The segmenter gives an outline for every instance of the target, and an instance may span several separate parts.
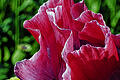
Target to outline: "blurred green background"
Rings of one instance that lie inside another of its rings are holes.
[[[13,80],[12,76],[13,77],[15,76],[13,70],[14,72],[14,66],[16,62],[26,58],[30,58],[33,54],[39,50],[39,45],[35,40],[31,34],[25,29],[23,27],[23,22],[33,17],[37,12],[40,6],[41,5],[48,0],[0,0],[0,80],[4,80],[9,79]],[[89,10],[91,10],[96,13],[100,13],[102,14],[107,25],[108,26],[110,27],[111,31],[113,34],[117,34],[120,33],[120,0],[85,0],[86,5],[87,5]],[[81,1],[79,0],[75,0],[75,2]],[[14,79],[15,80],[17,80],[18,79]]]

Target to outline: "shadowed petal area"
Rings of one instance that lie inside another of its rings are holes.
[[[112,35],[114,41],[116,46],[120,49],[120,34],[116,35]]]
[[[117,48],[117,49],[119,55],[119,59],[120,57],[120,34],[116,35],[112,35],[112,37]]]
[[[110,34],[109,34],[107,35],[106,36],[105,47],[94,47],[88,44],[89,45],[84,45],[78,50],[71,52],[67,54],[67,65],[68,65],[66,70],[63,76],[64,80],[70,80],[68,79],[75,80],[118,80],[120,79],[118,72],[119,74],[120,69],[120,65],[117,53],[117,50]],[[111,47],[108,46],[112,45],[111,46]],[[67,76],[64,75],[68,74],[67,75]],[[116,75],[117,73],[118,75]]]

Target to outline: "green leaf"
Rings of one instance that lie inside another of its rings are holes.
[[[8,70],[7,68],[0,68],[0,74],[5,74],[9,71]]]
[[[101,3],[101,0],[86,0],[86,2],[88,6],[88,8],[92,11],[96,13],[99,12]]]
[[[2,11],[0,13],[0,24],[1,24],[3,19],[5,15],[5,13],[6,12]]]
[[[111,11],[115,11],[116,1],[117,0],[105,0],[108,7]]]
[[[8,61],[10,57],[10,52],[8,48],[8,47],[5,46],[4,49],[4,56],[3,60],[6,61]]]
[[[1,74],[0,76],[0,80],[5,80],[6,77],[7,79],[7,75],[5,75]]]
[[[25,55],[26,54],[21,51],[22,50],[17,49],[17,51],[16,49],[14,53],[13,53],[11,61],[12,61],[12,64],[14,64],[19,61],[23,59],[24,59]]]
[[[30,52],[32,50],[32,46],[29,44],[20,44],[18,47],[19,49],[26,52]]]
[[[8,40],[8,38],[6,37],[2,37],[2,42],[7,42]]]
[[[33,1],[31,0],[24,0],[24,1],[20,7],[17,9],[19,9],[19,13],[20,12],[25,9],[25,8],[33,3]]]
[[[6,0],[0,0],[0,9],[3,9],[5,4]]]
[[[24,42],[30,42],[31,40],[31,38],[27,36],[26,36],[21,40]]]
[[[0,80],[5,80],[7,77],[6,72],[7,74],[8,70],[7,68],[2,68],[4,67],[1,68],[0,66]]]
[[[120,18],[120,10],[116,13],[115,18],[114,16],[111,22],[111,26],[114,27],[117,25],[118,21]]]
[[[3,22],[3,25],[7,25],[12,22],[12,18],[8,17],[10,18],[6,18]]]

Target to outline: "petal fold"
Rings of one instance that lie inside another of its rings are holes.
[[[95,20],[101,25],[106,26],[106,25],[103,19],[103,16],[100,14],[99,13],[97,14],[91,11],[87,10],[81,13],[80,17],[77,18],[78,21],[85,23],[87,23],[93,20]]]
[[[97,22],[98,21],[92,21],[90,22],[85,24],[85,25],[81,32],[79,32],[79,39],[81,40],[85,40],[91,43],[96,46],[104,46],[105,35],[104,34],[101,27]]]

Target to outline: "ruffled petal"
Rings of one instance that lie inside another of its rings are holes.
[[[30,31],[35,38],[40,44],[40,51],[35,54],[31,59],[22,61],[23,62],[18,62],[15,67],[15,73],[20,79],[25,80],[48,80],[59,79],[61,80],[62,78],[61,76],[65,69],[65,64],[61,57],[61,53],[65,43],[68,38],[70,34],[70,31],[68,30],[64,30],[59,28],[54,24],[51,21],[51,15],[47,14],[45,9],[47,8],[43,7],[41,9],[40,7],[39,13],[38,13],[31,19],[24,22],[24,27]]]
[[[112,37],[112,34],[108,33],[106,36],[105,45],[106,43],[105,48],[105,49],[108,53],[108,58],[113,57],[111,56],[115,56],[116,60],[119,61],[119,56],[118,55],[117,48]]]
[[[104,46],[104,44],[105,36],[101,27],[97,22],[98,21],[92,21],[90,22],[85,24],[85,25],[81,32],[79,32],[79,38],[80,40],[84,40],[89,42],[93,44],[95,46]]]
[[[94,47],[88,44],[89,45],[84,45],[78,50],[71,52],[67,54],[67,64],[68,66],[63,76],[63,78],[64,80],[68,80],[68,77],[71,80],[89,80],[87,79],[92,80],[111,80],[120,79],[119,76],[119,75],[115,77],[115,73],[113,72],[120,71],[120,64],[117,58],[118,58],[118,55],[113,55],[117,53],[116,50],[116,48],[112,39],[110,35],[109,37],[105,36],[109,39],[106,39],[106,45],[103,49],[103,47]],[[66,75],[68,76],[65,76]]]
[[[87,8],[85,4],[84,5],[84,0],[80,1],[80,2],[73,5],[72,6],[71,10],[71,14],[74,19],[79,17],[82,12],[86,10],[87,10]]]
[[[48,8],[53,8],[59,5],[61,5],[61,0],[48,0],[48,2],[46,4]]]
[[[84,26],[84,24],[78,21],[74,20],[73,21],[73,22],[69,24],[71,25],[70,28],[67,28],[63,26],[63,17],[65,16],[62,16],[62,7],[61,6],[57,6],[55,9],[51,9],[47,10],[47,13],[49,16],[50,21],[59,28],[63,29],[72,30],[74,39],[73,42],[74,40],[74,49],[79,49],[80,45],[79,39],[78,36],[78,32],[81,31]]]
[[[88,11],[83,11],[85,12],[81,13],[80,17],[77,18],[78,21],[85,23],[89,22],[93,20],[95,20],[101,25],[106,26],[106,25],[101,14],[97,13],[99,14],[97,14],[91,11],[87,10]]]

